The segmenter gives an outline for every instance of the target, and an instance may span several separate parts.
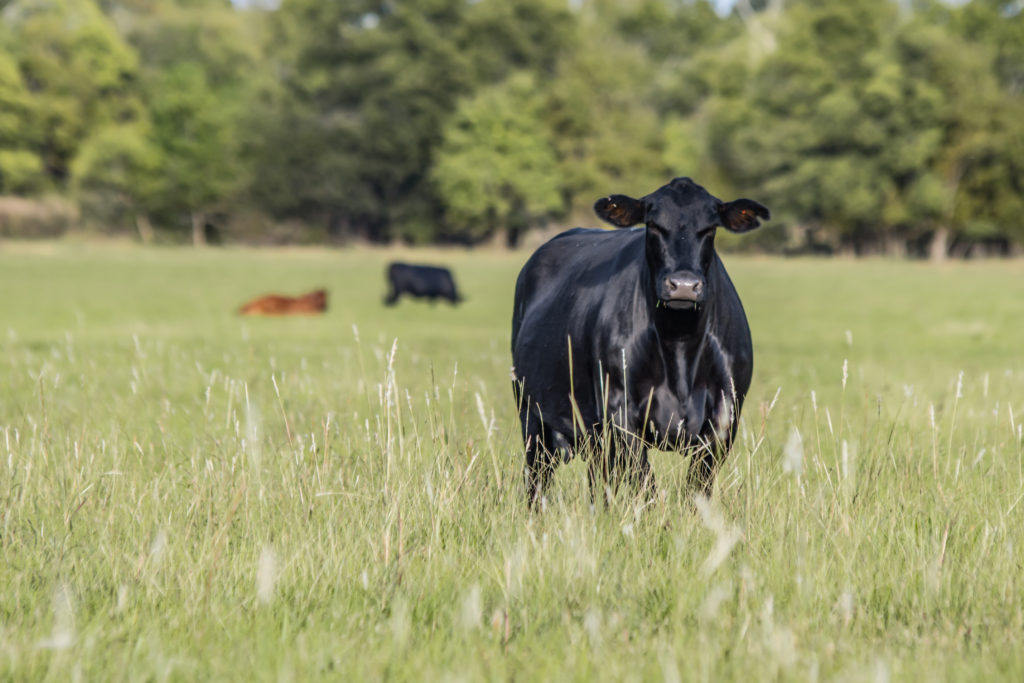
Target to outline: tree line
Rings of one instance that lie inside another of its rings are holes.
[[[278,5],[234,5],[226,0],[0,0],[0,235],[5,201],[58,197],[75,208],[74,222],[109,231],[133,231],[142,239],[191,239],[199,244],[218,232],[240,239],[345,240],[476,243],[496,238],[515,244],[527,231],[546,226],[593,223],[591,202],[613,191],[641,196],[676,175],[691,175],[721,197],[751,196],[772,207],[776,229],[761,231],[750,243],[765,250],[879,252],[933,256],[1012,249],[1024,242],[1024,19],[1021,1],[975,0],[956,6],[934,0],[740,0],[725,17],[704,0],[284,0]]]

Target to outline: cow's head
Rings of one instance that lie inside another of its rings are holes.
[[[659,303],[673,309],[695,309],[705,301],[706,275],[714,258],[714,237],[718,225],[736,233],[748,232],[760,226],[759,219],[769,219],[770,215],[766,207],[750,199],[740,199],[729,202],[722,202],[688,178],[678,178],[649,195],[639,199],[617,194],[597,200],[594,208],[599,217],[617,227],[628,227],[642,223],[646,224],[646,258],[652,286]]]

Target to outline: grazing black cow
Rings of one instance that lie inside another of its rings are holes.
[[[646,451],[650,446],[692,452],[691,482],[710,496],[716,466],[735,436],[739,414],[752,375],[752,344],[747,320],[737,293],[713,245],[717,225],[739,234],[755,229],[770,215],[767,208],[749,199],[722,202],[688,178],[679,178],[641,199],[615,194],[595,202],[597,216],[622,229],[644,222],[645,227],[619,231],[576,228],[560,234],[539,248],[523,267],[516,284],[511,336],[516,393],[526,451],[526,485],[529,505],[537,504],[554,467],[582,448],[591,446],[590,479],[592,496],[596,496],[599,474],[616,483],[624,478],[636,486],[654,486]]]
[[[394,305],[403,293],[417,298],[427,298],[432,302],[439,298],[447,300],[454,305],[463,300],[457,290],[451,273],[447,268],[394,262],[389,265],[387,273],[390,290],[383,302],[387,305]]]

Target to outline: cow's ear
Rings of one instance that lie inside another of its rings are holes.
[[[614,194],[608,197],[599,199],[594,206],[594,210],[600,218],[617,227],[630,227],[643,221],[645,216],[644,204],[642,200],[638,200],[625,195]]]
[[[722,226],[735,233],[744,233],[755,229],[761,225],[759,219],[770,220],[770,212],[766,207],[755,201],[748,199],[740,199],[723,203],[718,210]]]

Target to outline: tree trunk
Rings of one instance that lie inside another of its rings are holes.
[[[950,239],[950,232],[948,228],[944,227],[939,227],[934,231],[929,249],[929,258],[934,263],[939,263],[943,262],[947,259]]]
[[[967,240],[953,240],[950,245],[948,252],[948,255],[959,260],[966,260],[972,256],[973,248],[973,244]]]
[[[329,211],[326,218],[326,226],[328,241],[334,244],[342,243],[345,230],[345,227],[341,218],[337,211]]]
[[[907,258],[907,247],[905,238],[895,235],[891,235],[883,238],[884,242],[884,252],[886,256],[900,258]]]
[[[136,214],[135,222],[141,240],[143,244],[150,244],[154,241],[155,235],[154,230],[147,214],[140,212]]]
[[[205,231],[205,214],[202,212],[192,211],[191,216],[193,245],[196,247],[204,247],[207,245]]]
[[[517,228],[509,227],[506,232],[505,246],[509,249],[516,249],[519,245],[522,232]]]

